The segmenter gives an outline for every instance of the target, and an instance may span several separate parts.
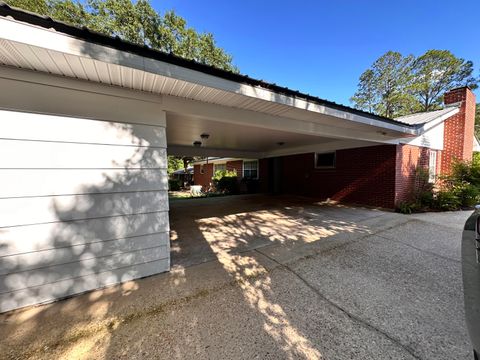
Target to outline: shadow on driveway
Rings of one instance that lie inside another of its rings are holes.
[[[255,196],[183,200],[171,204],[172,271],[48,305],[5,314],[0,318],[2,342],[0,352],[8,358],[157,358],[242,359],[261,358],[284,359],[469,359],[470,351],[463,320],[460,267],[458,260],[458,230],[454,225],[442,227],[428,218],[422,219],[369,209],[323,205],[302,198]]]

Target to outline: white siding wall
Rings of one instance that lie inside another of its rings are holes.
[[[404,139],[401,143],[418,146],[427,147],[431,149],[439,150],[443,150],[444,143],[443,138],[444,140],[444,122],[443,122],[428,130],[423,134],[413,139]]]
[[[93,289],[169,270],[169,234],[166,159],[165,114],[161,111],[152,111],[146,116],[144,104],[139,102],[136,108],[129,104],[131,123],[124,120],[130,115],[121,109],[129,100],[119,99],[118,109],[112,108],[112,114],[121,111],[122,122],[45,115],[0,110],[0,312],[36,303],[44,302]],[[0,107],[8,107],[7,103],[2,103],[7,97],[0,96]],[[110,96],[108,106],[115,104]]]

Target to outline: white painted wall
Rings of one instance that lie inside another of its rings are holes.
[[[441,123],[432,128],[428,130],[420,136],[410,139],[404,139],[400,141],[400,143],[418,146],[426,147],[437,150],[443,150],[444,142],[444,122]]]
[[[71,105],[71,116],[78,116],[87,113],[89,118],[69,117],[0,110],[0,312],[32,304],[49,301],[93,289],[169,270],[169,234],[166,159],[165,114],[156,103],[147,103],[130,98],[116,98],[109,96],[49,87],[43,105],[36,102],[35,91],[42,91],[42,86],[30,85],[23,95],[22,109],[42,110],[51,113],[58,109],[64,114],[68,113],[68,101]],[[5,91],[0,92],[0,108],[12,108],[12,93],[18,95],[25,88],[22,84],[0,79],[0,89],[11,89],[7,95]],[[95,120],[95,106],[99,109],[98,117],[103,120]],[[55,106],[55,102],[61,100],[62,104]],[[102,105],[109,106],[108,113]]]
[[[425,131],[422,135],[412,138],[406,138],[395,140],[390,141],[389,143],[394,144],[406,144],[425,147],[430,148],[436,150],[443,150],[444,144],[444,122],[442,122]]]

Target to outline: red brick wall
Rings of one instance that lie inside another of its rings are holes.
[[[243,177],[243,160],[234,160],[236,161],[232,161],[226,162],[226,169],[230,171],[231,171],[235,170],[237,174],[237,178],[240,179]]]
[[[448,92],[444,96],[444,102],[446,105],[454,103],[461,102],[460,111],[455,115],[449,118],[445,121],[444,134],[444,147],[441,166],[441,170],[442,174],[448,174],[451,170],[451,164],[454,159],[467,160],[472,160],[473,143],[475,108],[475,96],[470,89],[464,87],[462,88],[454,89]]]
[[[395,204],[405,201],[409,201],[413,190],[420,185],[415,181],[419,179],[416,175],[416,168],[422,168],[428,171],[429,163],[430,151],[436,151],[437,155],[437,160],[436,173],[439,174],[441,166],[442,151],[436,150],[430,150],[429,148],[403,144],[397,146],[396,172],[395,191]]]
[[[214,165],[211,163],[203,165],[204,174],[200,174],[200,169],[201,165],[194,165],[194,181],[195,185],[202,185],[205,191],[212,183],[212,178],[214,174]],[[233,161],[226,162],[226,169],[230,171],[236,170],[239,181],[243,175],[243,160],[235,160]]]
[[[341,150],[336,151],[336,169],[314,169],[314,153],[301,154],[282,157],[282,192],[286,193],[317,197],[321,199],[327,198],[348,203],[355,203],[390,208],[394,208],[395,193],[396,145],[381,145],[369,147]]]
[[[213,171],[213,165],[214,164],[210,163],[208,164],[204,164],[203,167],[204,172],[203,175],[200,171],[200,169],[202,165],[194,165],[194,184],[197,185],[202,185],[202,189],[204,190],[208,189],[211,183],[212,183]]]

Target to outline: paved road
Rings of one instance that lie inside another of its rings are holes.
[[[408,216],[375,210],[312,204],[298,199],[239,198],[235,199],[206,199],[172,205],[172,248],[176,262],[172,272],[77,297],[50,305],[13,313],[0,318],[0,352],[10,358],[88,358],[115,359],[119,358],[252,359],[472,359],[464,322],[460,260],[460,238],[462,225],[470,213],[462,212]],[[180,210],[187,220],[181,225],[178,218]]]

